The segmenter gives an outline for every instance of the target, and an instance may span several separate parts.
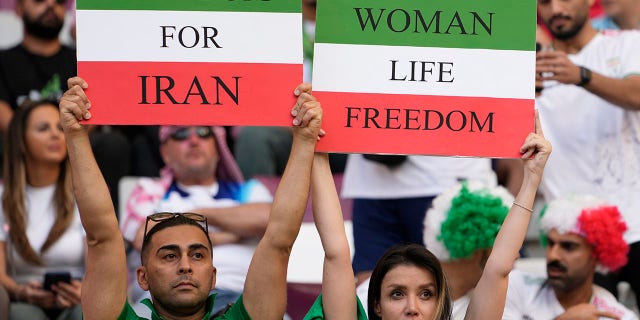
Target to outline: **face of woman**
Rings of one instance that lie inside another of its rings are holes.
[[[432,320],[435,315],[437,304],[437,296],[438,292],[435,279],[432,273],[425,269],[412,265],[398,265],[387,272],[382,281],[380,301],[375,306],[376,314],[384,320],[397,319],[419,319]]]
[[[61,127],[58,108],[52,105],[47,105],[38,107],[31,112],[27,121],[25,134],[26,154],[26,158],[31,161],[43,163],[60,163],[65,159],[67,152],[64,135]]]

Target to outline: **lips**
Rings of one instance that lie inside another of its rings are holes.
[[[193,282],[189,281],[181,281],[175,285],[174,288],[180,289],[183,288],[195,288],[196,286]]]

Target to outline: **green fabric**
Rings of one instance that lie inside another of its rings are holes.
[[[296,0],[244,1],[235,1],[219,0],[215,1],[207,0],[182,0],[178,1],[168,0],[111,0],[107,1],[101,0],[77,0],[76,5],[77,10],[131,10],[184,11],[217,11],[240,12],[270,12],[301,13],[301,0]]]
[[[322,295],[319,295],[303,319],[304,320],[324,320],[325,318],[322,301]],[[357,303],[357,320],[368,320],[366,313],[362,304],[358,297],[356,297]]]
[[[223,315],[215,318],[214,320],[251,320],[244,306],[242,296],[242,294],[231,308]],[[144,318],[137,315],[131,306],[128,301],[126,301],[123,310],[117,320],[148,320]],[[211,312],[213,308],[216,294],[213,294],[208,297],[206,304],[206,309],[207,311],[202,320],[211,319]],[[145,299],[141,302],[150,308],[152,315],[151,320],[162,320],[163,318],[158,315],[153,305],[149,299]]]

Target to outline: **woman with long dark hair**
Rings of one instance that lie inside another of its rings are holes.
[[[26,102],[15,111],[5,140],[2,197],[2,212],[0,222],[3,227],[0,231],[0,282],[11,296],[10,319],[81,319],[80,302],[81,278],[83,274],[85,240],[72,192],[65,140],[61,127],[58,108],[53,102]],[[51,288],[44,288],[45,273],[68,272],[72,277],[71,283],[61,282],[53,283]]]

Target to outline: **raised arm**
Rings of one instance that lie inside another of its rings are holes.
[[[87,240],[86,270],[82,293],[82,308],[85,319],[116,319],[123,308],[126,300],[127,284],[126,273],[126,259],[123,239],[119,229],[115,213],[105,181],[96,163],[95,158],[92,152],[86,128],[80,124],[81,120],[91,118],[88,109],[91,104],[83,91],[89,87],[84,80],[76,77],[68,80],[69,89],[63,96],[60,103],[60,117],[65,135],[71,167],[73,188]]]
[[[481,277],[472,295],[465,319],[475,319],[482,320],[501,319],[505,303],[509,275],[517,258],[526,234],[536,193],[542,177],[544,167],[551,151],[551,144],[544,138],[539,119],[536,113],[536,133],[529,134],[520,150],[523,154],[522,158],[524,163],[524,176],[521,188],[510,210],[501,227],[494,243],[493,249],[488,259]]]
[[[351,256],[344,225],[342,212],[329,164],[328,155],[317,153],[314,158],[311,180],[311,189],[314,220],[320,236],[325,255],[323,268],[322,295],[323,309],[326,319],[340,319],[351,320],[356,319],[356,313],[357,307],[354,275],[351,263]]]
[[[248,271],[243,294],[243,302],[250,316],[254,319],[282,319],[286,309],[286,278],[288,262],[291,250],[300,228],[308,199],[311,169],[313,161],[315,145],[319,137],[322,114],[321,106],[310,93],[312,87],[306,83],[296,88],[297,101],[292,111],[294,128],[291,153],[273,202],[266,231],[256,249]]]

